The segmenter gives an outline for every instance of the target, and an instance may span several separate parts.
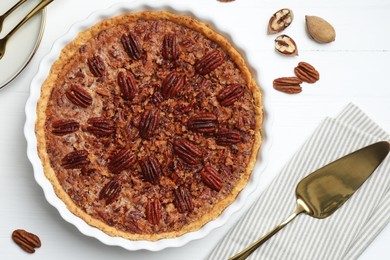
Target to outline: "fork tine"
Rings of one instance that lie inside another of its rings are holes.
[[[8,10],[2,15],[1,16],[5,18],[6,17],[11,14],[11,13],[25,2],[28,0],[19,0],[17,3]]]
[[[5,52],[6,45],[9,38],[21,27],[31,18],[40,11],[44,8],[49,4],[55,0],[41,0],[41,2],[32,9],[16,26],[5,36],[1,39],[0,40],[0,59],[2,58]]]
[[[7,11],[2,15],[0,17],[0,32],[2,31],[3,23],[6,17],[8,16],[15,10],[20,6],[28,0],[21,0],[19,1]]]

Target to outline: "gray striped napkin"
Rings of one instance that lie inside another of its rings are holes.
[[[228,233],[212,252],[208,259],[226,259],[245,248],[287,218],[295,209],[295,189],[298,182],[304,177],[322,166],[335,160],[349,153],[372,143],[385,140],[390,141],[390,136],[377,125],[355,105],[350,104],[335,118],[326,118],[275,178],[251,208]],[[292,260],[333,259],[356,259],[390,220],[390,157],[389,155],[376,171],[354,195],[338,210],[331,216],[325,219],[316,219],[303,214],[299,216],[252,254],[249,259],[273,260],[286,259]]]

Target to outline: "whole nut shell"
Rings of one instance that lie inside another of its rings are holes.
[[[298,55],[298,51],[297,46],[295,42],[292,38],[287,35],[279,35],[275,40],[275,49],[280,53],[289,56],[294,56]]]
[[[292,22],[294,17],[293,14],[292,10],[288,9],[287,7],[276,12],[270,19],[268,24],[268,28],[267,33],[270,34],[274,34],[278,33],[282,31],[289,26]]]
[[[322,18],[321,17],[313,16],[306,16],[306,28],[309,35],[316,41],[320,43],[329,43],[333,41],[335,41],[336,33],[334,27],[328,22]]]

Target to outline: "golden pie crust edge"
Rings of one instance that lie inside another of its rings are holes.
[[[199,21],[189,16],[175,14],[165,11],[144,11],[146,12],[131,13],[111,18],[100,22],[88,29],[79,33],[75,39],[63,48],[58,58],[53,65],[47,78],[43,84],[41,90],[41,95],[37,107],[37,118],[35,131],[38,144],[38,153],[42,163],[45,176],[51,183],[57,196],[64,202],[70,212],[84,220],[88,224],[101,230],[111,236],[115,236],[122,237],[129,240],[144,240],[153,241],[166,238],[174,238],[199,229],[209,222],[215,219],[221,214],[224,209],[234,201],[241,190],[246,186],[257,159],[257,154],[262,141],[262,123],[263,119],[262,96],[259,88],[251,72],[246,63],[239,53],[228,40],[214,30],[211,25]],[[228,54],[241,71],[254,98],[255,120],[255,129],[254,142],[249,162],[244,173],[242,173],[241,177],[229,196],[215,204],[212,211],[202,216],[195,221],[185,226],[181,230],[155,234],[136,234],[118,230],[97,219],[89,215],[77,206],[63,189],[58,180],[55,173],[50,164],[50,160],[46,148],[45,128],[46,116],[46,108],[52,91],[58,78],[64,75],[71,63],[69,61],[82,45],[87,42],[101,31],[122,23],[134,22],[139,19],[152,20],[166,19],[199,32],[211,40],[219,44],[222,49]]]

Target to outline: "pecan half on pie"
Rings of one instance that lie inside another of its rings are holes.
[[[161,11],[128,14],[103,21],[81,33],[63,49],[44,84],[38,106],[36,129],[39,154],[43,164],[46,177],[51,181],[58,197],[64,201],[70,211],[91,225],[97,227],[112,236],[119,236],[132,240],[154,240],[174,237],[196,230],[217,217],[236,197],[245,186],[251,173],[261,141],[262,106],[260,92],[244,60],[228,41],[209,26],[190,17]]]

